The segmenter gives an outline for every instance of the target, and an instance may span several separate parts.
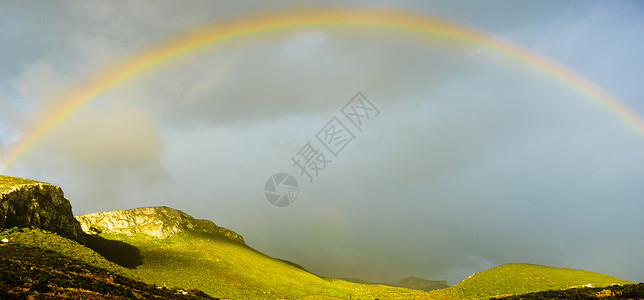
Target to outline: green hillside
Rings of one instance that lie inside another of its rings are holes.
[[[582,270],[558,268],[529,264],[507,264],[473,274],[455,286],[430,292],[379,284],[365,284],[321,277],[292,262],[269,257],[247,246],[242,236],[207,220],[198,220],[181,211],[166,207],[151,207],[74,216],[71,211],[71,206],[59,187],[20,178],[0,176],[1,220],[12,220],[11,224],[24,228],[0,229],[0,239],[8,239],[8,243],[0,242],[0,299],[30,297],[39,293],[73,295],[72,299],[122,299],[127,298],[164,299],[175,296],[178,287],[193,289],[189,297],[216,297],[232,299],[467,299],[514,295],[550,290],[559,290],[590,285],[594,287],[632,283],[612,276]],[[431,282],[416,278],[409,278],[401,282],[411,287],[419,288]],[[58,234],[33,227],[54,228]],[[65,238],[67,233],[72,239]]]
[[[129,236],[121,234],[101,234],[103,238],[123,241],[140,249],[143,262],[131,271],[146,282],[152,282],[164,286],[181,286],[201,289],[208,294],[218,297],[238,299],[268,299],[285,298],[289,299],[308,298],[373,299],[377,298],[388,299],[414,299],[428,297],[427,293],[408,289],[375,285],[368,286],[346,282],[342,280],[322,278],[281,260],[269,257],[241,243],[236,243],[215,234],[192,232],[183,232],[164,239],[156,239],[144,234],[137,234]]]
[[[497,296],[503,296],[516,295],[549,290],[559,290],[590,285],[594,287],[601,286],[607,286],[615,284],[632,284],[632,282],[620,279],[616,277],[584,270],[552,267],[540,265],[521,263],[510,263],[476,273],[463,280],[456,285],[443,290],[436,291],[437,294],[463,299],[470,298],[487,298]]]
[[[117,265],[85,246],[56,234],[37,229],[24,228],[0,229],[0,238],[7,238],[10,243],[0,246],[0,262],[3,270],[0,277],[0,296],[13,295],[17,297],[38,294],[48,295],[61,294],[88,299],[125,299],[137,294],[144,298],[182,299],[176,287],[184,287],[195,297],[209,297],[198,290],[215,297],[235,299],[464,299],[497,297],[549,290],[561,290],[590,284],[594,287],[632,283],[612,276],[582,270],[559,268],[529,264],[507,264],[473,274],[453,287],[428,293],[421,291],[383,285],[354,283],[338,279],[322,278],[307,272],[300,267],[266,256],[241,243],[237,243],[219,235],[194,232],[183,232],[164,239],[153,238],[144,234],[127,235],[119,234],[106,234],[92,239],[95,248],[105,247],[113,249],[96,249],[115,257],[122,255],[133,255],[129,248],[113,247],[114,243],[123,244],[138,250],[134,265],[127,268]],[[625,297],[642,290],[640,285],[613,292]],[[542,294],[553,298],[566,298],[573,290],[566,292]],[[589,293],[584,291],[575,293],[593,295],[606,292],[602,289]],[[533,299],[541,299],[538,293]]]
[[[103,234],[105,238],[93,237],[91,243],[99,252],[109,253],[112,259],[120,255],[133,255],[130,250],[121,246],[113,247],[114,243],[127,243],[140,251],[136,264],[126,268],[114,263],[91,249],[74,241],[40,229],[30,228],[0,229],[0,238],[9,240],[8,244],[0,246],[0,263],[4,264],[0,279],[0,295],[28,296],[37,293],[60,293],[85,299],[126,299],[133,295],[150,295],[149,299],[157,298],[168,299],[176,296],[177,287],[201,290],[214,297],[234,299],[426,299],[429,295],[425,292],[380,285],[363,285],[336,279],[322,278],[307,272],[296,265],[266,256],[247,246],[213,234],[189,233],[179,233],[165,239],[157,239],[144,234],[130,235]],[[70,274],[69,267],[78,270]],[[153,286],[166,287],[164,291]],[[120,278],[116,285],[113,278]],[[91,285],[93,279],[100,281]]]
[[[57,252],[62,255],[77,259],[90,265],[123,275],[127,274],[128,270],[108,260],[93,250],[75,241],[41,229],[33,228],[19,228],[15,227],[7,229],[0,229],[0,239],[8,239],[11,244],[26,247],[38,248],[44,250]]]
[[[214,299],[198,290],[164,289],[126,277],[122,269],[114,265],[91,250],[73,241],[39,229],[19,228],[0,230],[0,238],[9,240],[0,244],[0,299]]]

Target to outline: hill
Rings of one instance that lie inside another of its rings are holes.
[[[447,299],[485,298],[583,286],[589,284],[596,286],[631,283],[615,277],[583,270],[567,269],[527,264],[507,264],[476,273],[452,287],[428,292],[381,284],[364,284],[316,276],[297,264],[267,256],[248,246],[241,235],[206,220],[198,220],[181,211],[166,207],[150,207],[90,214],[74,217],[71,212],[71,205],[58,186],[15,177],[0,176],[0,229],[0,239],[8,238],[9,242],[0,244],[0,298],[22,298],[49,299],[59,295],[76,299],[124,299],[128,298],[171,299],[184,296],[208,298],[208,294],[218,297],[237,299]],[[431,282],[416,278],[407,278],[398,284],[417,287]],[[177,286],[200,289],[177,293]]]
[[[180,211],[166,207],[151,207],[83,215],[76,218],[72,215],[70,202],[64,198],[61,187],[45,183],[16,177],[0,176],[0,227],[11,228],[0,231],[1,236],[10,240],[10,246],[2,246],[14,250],[0,253],[4,260],[20,265],[29,265],[43,271],[35,275],[32,271],[8,277],[3,288],[5,292],[18,293],[16,297],[23,298],[40,277],[50,272],[61,282],[46,284],[45,290],[58,292],[80,288],[91,292],[83,294],[83,299],[96,292],[65,281],[73,278],[58,278],[59,273],[65,273],[65,267],[70,263],[93,267],[95,271],[76,275],[92,278],[109,278],[114,274],[133,280],[142,280],[138,284],[158,284],[168,289],[177,286],[202,289],[215,296],[238,299],[304,298],[308,299],[333,298],[368,299],[380,298],[393,299],[415,299],[428,297],[425,292],[378,285],[366,286],[335,279],[324,278],[310,273],[295,263],[269,257],[247,246],[241,236],[208,220],[198,220]],[[27,258],[34,254],[38,259],[21,261],[14,253],[20,253]],[[69,260],[59,265],[60,259]],[[15,282],[12,278],[23,278]]]
[[[265,255],[247,246],[237,234],[227,229],[215,225],[211,221],[209,226],[195,226],[203,223],[180,211],[165,207],[151,207],[77,216],[83,228],[94,233],[107,240],[118,241],[131,245],[140,251],[141,262],[129,271],[146,282],[152,282],[164,286],[181,286],[198,288],[211,295],[227,298],[240,299],[266,299],[285,298],[294,299],[304,297],[327,297],[365,299],[372,299],[380,297],[390,299],[410,299],[427,297],[427,293],[396,287],[374,286],[367,287],[340,280],[323,278],[308,272],[301,266]]]
[[[485,298],[515,295],[552,290],[559,290],[590,285],[594,287],[607,286],[618,284],[632,284],[632,282],[608,275],[578,269],[560,268],[533,264],[519,263],[510,263],[482,271],[471,275],[457,284],[444,290],[434,291],[438,294],[462,299],[471,298]]]
[[[344,278],[336,278],[338,279],[353,283],[369,285],[377,285],[394,286],[393,284],[385,282],[372,282],[364,280],[357,278],[353,278],[345,277],[347,278],[342,277]]]
[[[11,241],[7,244],[1,244],[0,250],[0,299],[7,299],[169,299],[214,299],[199,290],[165,289],[160,289],[152,285],[131,279],[122,275],[70,257],[51,250],[27,246]],[[37,232],[40,236],[55,235],[45,232]],[[23,229],[22,233],[27,233],[31,229]]]
[[[449,287],[445,281],[437,281],[429,280],[412,276],[412,277],[403,278],[394,284],[382,282],[375,283],[356,278],[339,278],[349,282],[367,285],[381,285],[395,287],[400,287],[417,290],[427,291],[427,292],[439,289],[443,289]]]

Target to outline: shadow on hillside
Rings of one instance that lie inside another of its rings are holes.
[[[93,250],[112,262],[124,267],[132,269],[142,264],[142,258],[140,250],[136,247],[121,241],[112,240],[106,239],[97,235],[87,235],[86,238],[87,242],[86,245]]]

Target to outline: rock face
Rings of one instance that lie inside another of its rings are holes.
[[[231,230],[221,227],[216,226],[212,221],[197,219],[181,211],[167,207],[162,206],[160,207],[148,207],[88,214],[77,216],[76,219],[80,222],[82,230],[88,234],[109,233],[113,233],[131,235],[139,233],[143,233],[158,238],[162,239],[183,231],[193,231],[218,234],[236,242],[244,244],[243,237]]]
[[[65,198],[61,188],[51,184],[33,181],[20,178],[0,175],[0,227],[7,228],[16,227],[36,227],[57,233],[62,236],[83,242],[85,236],[82,231],[79,222],[74,218],[70,202]]]

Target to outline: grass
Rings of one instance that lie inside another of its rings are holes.
[[[245,245],[231,241],[218,235],[193,232],[181,232],[165,239],[155,239],[143,234],[128,235],[116,234],[100,234],[103,238],[122,241],[138,248],[141,252],[143,263],[131,271],[147,282],[152,282],[164,286],[182,286],[196,288],[216,297],[240,299],[414,299],[427,297],[428,293],[402,288],[374,285],[367,286],[334,279],[326,279],[310,273],[298,266],[265,255]]]
[[[8,192],[18,185],[31,184],[35,184],[40,183],[40,182],[28,179],[3,175],[0,175],[0,194],[2,194]]]
[[[213,296],[236,299],[452,299],[477,299],[516,295],[552,290],[561,290],[590,284],[594,287],[633,283],[611,276],[582,270],[558,268],[529,264],[507,264],[476,273],[451,288],[428,292],[378,284],[362,284],[339,279],[328,279],[310,273],[297,264],[269,257],[245,245],[226,238],[220,234],[189,231],[179,233],[164,239],[155,238],[143,233],[130,235],[105,233],[89,237],[85,245],[44,230],[31,228],[0,229],[0,239],[9,238],[9,245],[2,245],[0,253],[6,256],[18,254],[26,258],[37,258],[41,261],[20,261],[21,266],[30,264],[37,269],[44,270],[49,268],[50,274],[27,271],[11,275],[7,266],[15,267],[16,258],[2,260],[6,268],[1,272],[4,283],[0,280],[0,292],[14,282],[18,293],[28,293],[40,289],[44,291],[78,289],[80,293],[102,291],[114,291],[119,295],[132,296],[109,280],[90,286],[86,277],[109,278],[120,276],[129,280],[139,279],[148,284],[156,284],[169,288],[177,286],[200,289]],[[29,179],[0,175],[0,194],[8,192],[18,185],[40,183]],[[72,277],[60,275],[70,265],[84,265],[80,270],[94,270],[86,274],[76,274]],[[60,284],[53,286],[47,282],[53,277]]]
[[[0,274],[0,296],[27,296],[36,293],[60,293],[78,298],[101,299],[100,295],[115,299],[123,299],[138,295],[153,298],[175,298],[177,286],[200,290],[214,297],[237,299],[476,299],[520,295],[518,299],[529,293],[556,290],[561,292],[544,292],[525,297],[532,299],[571,297],[575,295],[592,295],[605,291],[571,290],[566,289],[590,284],[594,287],[616,284],[623,285],[633,283],[611,276],[583,270],[559,268],[529,264],[507,264],[476,273],[450,288],[429,292],[376,284],[361,284],[339,279],[323,278],[310,273],[298,265],[269,257],[243,244],[232,241],[220,235],[195,232],[183,232],[164,239],[153,238],[145,234],[126,235],[120,234],[104,234],[94,238],[90,246],[110,255],[112,262],[88,247],[54,233],[32,228],[12,228],[0,230],[0,239],[9,238],[9,243],[0,247],[0,262],[3,270]],[[112,261],[120,256],[132,256],[134,248],[138,256],[135,263],[126,268]],[[639,285],[618,292],[623,296],[641,294],[643,287]]]
[[[161,240],[142,233],[132,235],[103,233],[97,236],[88,237],[86,245],[40,229],[27,228],[0,229],[0,239],[9,238],[9,244],[0,246],[0,260],[3,266],[0,278],[0,293],[14,292],[24,296],[32,293],[58,291],[81,294],[80,298],[91,298],[98,293],[116,293],[114,297],[129,297],[137,293],[157,299],[155,284],[171,289],[176,286],[199,289],[215,297],[238,299],[475,299],[515,295],[552,290],[561,290],[590,284],[594,287],[632,283],[612,276],[582,270],[558,268],[529,264],[507,264],[476,273],[451,288],[428,292],[378,284],[364,284],[320,277],[310,273],[297,264],[269,257],[243,244],[231,240],[217,233],[205,233],[185,231]],[[27,179],[0,175],[0,194],[5,193],[18,185],[40,183]],[[113,284],[114,276],[131,283],[132,289],[123,289],[123,283]],[[91,285],[91,278],[98,278],[98,283]],[[137,278],[148,284],[131,281]]]
[[[343,299],[454,299],[444,295],[432,295],[424,291],[404,288],[380,284],[363,284],[351,282],[339,279],[326,279],[330,282],[335,285],[351,291],[351,294]]]
[[[0,245],[0,295],[0,299],[124,299],[214,299],[200,291],[194,290],[180,292],[176,289],[160,289],[155,286],[143,283],[69,257],[54,251],[23,245],[16,242]]]
[[[108,260],[93,250],[75,241],[45,230],[34,228],[21,228],[16,227],[8,229],[0,229],[0,239],[8,239],[10,244],[16,244],[27,247],[31,247],[56,252],[62,255],[74,258],[94,266],[116,273],[124,275],[128,273],[128,270]]]
[[[236,299],[477,299],[515,295],[551,290],[560,290],[590,284],[594,287],[615,284],[625,285],[631,282],[607,275],[582,270],[558,268],[531,264],[506,264],[474,274],[453,287],[429,292],[376,284],[361,284],[338,279],[323,278],[310,273],[298,265],[269,257],[243,244],[232,241],[220,235],[194,232],[183,232],[164,239],[153,238],[145,234],[126,235],[120,234],[104,234],[93,238],[89,248],[74,241],[40,229],[27,228],[0,229],[0,239],[9,238],[9,245],[1,246],[0,251],[14,245],[46,252],[39,254],[39,261],[53,269],[56,276],[65,265],[52,267],[50,262],[57,261],[45,257],[59,255],[103,271],[126,278],[139,280],[149,285],[160,286],[173,290],[177,286],[202,290],[207,294],[216,297]],[[68,290],[67,286],[79,288],[81,294],[93,288],[106,291],[115,290],[119,295],[128,293],[117,287],[109,286],[110,282],[93,286],[78,286],[88,279],[59,278],[64,284],[48,288]],[[33,289],[44,288],[37,285],[32,289],[31,285],[38,283],[44,273],[13,276],[3,270],[2,275],[9,281],[27,276],[32,279],[19,281],[18,290],[26,293]],[[111,278],[89,273],[77,275],[87,277]],[[104,254],[99,256],[91,247]],[[0,279],[0,291],[4,287]]]
[[[594,287],[601,286],[608,286],[614,284],[632,284],[632,282],[608,275],[578,269],[560,268],[540,265],[520,263],[512,263],[499,266],[476,273],[463,280],[459,283],[449,288],[432,292],[432,294],[448,296],[463,299],[477,299],[515,295],[551,290],[559,290],[582,286],[590,284]]]
[[[7,238],[10,242],[1,248],[15,250],[6,253],[31,253],[42,259],[40,269],[47,269],[57,274],[68,264],[50,266],[48,257],[60,264],[54,257],[71,259],[80,264],[129,278],[169,288],[177,286],[200,289],[216,297],[239,299],[410,299],[427,297],[427,293],[403,288],[374,285],[367,286],[334,279],[326,279],[313,274],[294,263],[269,257],[243,244],[231,240],[217,233],[182,232],[164,239],[155,238],[142,233],[131,235],[106,233],[88,237],[85,245],[47,231],[33,228],[0,229],[0,239]],[[0,175],[0,194],[11,191],[15,186],[40,183],[29,179]],[[22,283],[23,288],[14,285],[18,292],[29,292],[29,285],[40,280],[31,278]],[[62,283],[71,278],[58,278],[62,284],[54,289],[65,289],[76,284]],[[41,282],[35,287],[50,291],[53,287]],[[30,276],[47,277],[44,271],[36,275],[29,273],[19,275],[26,278]],[[20,262],[25,266],[36,262]]]

